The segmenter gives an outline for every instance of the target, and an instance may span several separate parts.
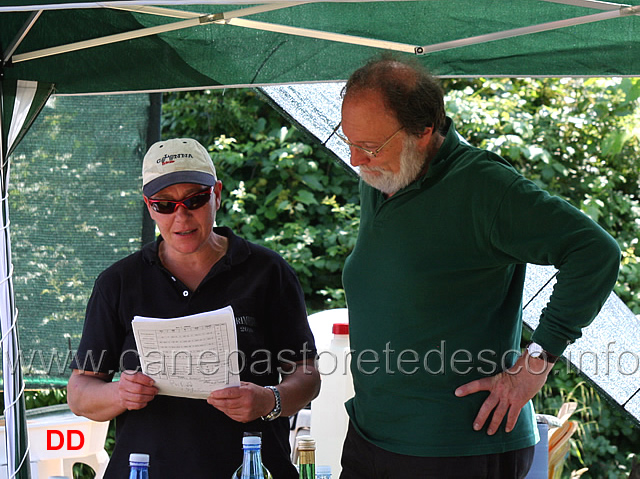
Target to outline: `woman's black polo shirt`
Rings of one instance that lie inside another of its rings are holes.
[[[88,304],[82,338],[71,368],[110,373],[140,368],[130,320],[136,315],[163,318],[179,317],[217,309],[230,305],[235,313],[239,348],[246,360],[241,366],[241,380],[263,385],[279,383],[278,360],[295,361],[316,355],[313,337],[308,325],[302,290],[292,268],[275,252],[247,241],[235,235],[227,228],[214,228],[215,232],[230,239],[227,254],[216,263],[197,289],[191,291],[162,266],[157,253],[161,238],[111,266],[98,277]],[[298,477],[289,460],[289,423],[286,417],[267,423],[260,420],[245,424],[235,422],[202,400],[158,396],[142,410],[126,412],[116,418],[116,446],[105,477],[125,477],[128,472],[128,457],[131,452],[149,453],[151,458],[151,473],[155,479],[188,477],[201,478],[229,478],[242,459],[242,436],[244,431],[263,431],[263,459],[275,478]]]

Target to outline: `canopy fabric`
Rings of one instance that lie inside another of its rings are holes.
[[[5,78],[44,81],[55,84],[59,94],[136,91],[342,80],[366,59],[384,48],[412,54],[439,76],[640,76],[640,0],[622,3],[591,0],[512,0],[506,4],[501,0],[445,0],[349,2],[266,2],[260,7],[232,1],[155,2],[163,7],[152,7],[150,1],[90,2],[25,2],[0,0],[0,34]]]
[[[0,146],[2,150],[2,158],[5,159],[9,157],[31,126],[53,91],[53,85],[29,81],[19,80],[15,81],[5,81],[0,84],[1,124],[9,127],[2,129],[2,134],[0,138]],[[14,99],[11,101],[2,101]]]

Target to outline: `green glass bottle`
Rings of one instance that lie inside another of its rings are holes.
[[[315,479],[315,454],[316,444],[314,439],[310,436],[301,436],[297,438],[298,444],[298,450],[299,454],[298,457],[299,479]]]

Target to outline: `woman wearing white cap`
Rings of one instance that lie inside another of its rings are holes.
[[[288,416],[295,414],[318,394],[320,379],[314,364],[316,350],[306,316],[303,294],[294,272],[280,256],[270,250],[248,242],[224,227],[215,227],[216,212],[220,206],[222,186],[207,150],[193,139],[174,139],[156,143],[148,150],[143,163],[143,194],[148,210],[160,233],[157,240],[111,266],[98,277],[88,304],[82,339],[72,366],[73,372],[68,384],[68,402],[74,413],[100,421],[116,419],[116,444],[105,477],[127,477],[129,453],[150,453],[153,478],[229,478],[242,459],[241,439],[245,431],[261,431],[264,463],[276,478],[296,478],[297,474],[290,461]],[[241,386],[213,391],[207,400],[159,395],[152,379],[141,372],[132,330],[131,321],[135,315],[160,318],[179,317],[218,309],[230,305],[235,313],[239,351],[246,360],[240,367]],[[116,372],[122,372],[119,381],[112,381]]]

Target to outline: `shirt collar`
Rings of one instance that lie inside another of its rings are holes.
[[[230,228],[226,227],[214,227],[213,230],[216,234],[227,237],[229,241],[227,252],[222,260],[228,262],[229,266],[239,264],[246,260],[250,254],[250,249],[247,241],[234,234]],[[143,246],[142,251],[143,260],[150,264],[161,264],[158,255],[159,246],[163,239],[160,234],[155,240]]]

